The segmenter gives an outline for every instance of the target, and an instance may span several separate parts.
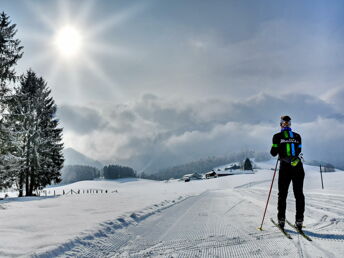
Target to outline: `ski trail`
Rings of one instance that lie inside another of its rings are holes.
[[[113,232],[105,237],[99,237],[89,241],[80,243],[67,252],[61,253],[59,257],[188,257],[324,257],[342,257],[337,255],[344,253],[344,235],[332,233],[336,231],[343,232],[344,226],[340,217],[344,209],[340,204],[340,198],[336,195],[334,202],[328,202],[327,198],[311,194],[309,200],[306,192],[306,227],[305,232],[313,238],[314,242],[309,242],[294,231],[287,228],[288,232],[294,236],[292,240],[288,239],[276,230],[274,226],[266,221],[262,232],[256,229],[259,225],[267,195],[267,190],[260,187],[267,180],[248,183],[234,189],[218,190],[209,191],[181,202],[143,220],[136,225],[132,225]],[[267,216],[276,217],[277,191],[273,190]],[[294,217],[295,203],[293,194],[289,193],[287,204],[287,217]],[[321,228],[323,233],[313,233]]]
[[[165,232],[160,238],[162,239],[167,235],[168,235],[169,232],[174,229],[175,226],[188,215],[188,213],[201,199],[198,198],[185,212],[185,213],[176,220]]]
[[[244,216],[256,217],[261,212],[254,209],[248,215],[246,206],[251,204],[246,202],[245,198],[239,198],[230,190],[223,191],[212,191],[196,197],[191,198],[143,221],[135,226],[130,226],[118,233],[124,237],[125,233],[129,238],[125,244],[115,248],[111,245],[118,239],[114,236],[102,241],[94,242],[92,246],[80,246],[62,255],[64,257],[80,256],[85,257],[92,257],[96,254],[106,257],[264,257],[277,256],[281,257],[291,255],[298,257],[298,251],[295,246],[291,246],[287,239],[278,232],[266,231],[262,232],[256,231],[255,222],[247,223]],[[229,212],[233,208],[237,209],[235,213]]]

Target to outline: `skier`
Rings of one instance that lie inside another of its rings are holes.
[[[293,190],[296,201],[296,207],[295,226],[301,230],[304,217],[305,201],[303,191],[303,185],[305,173],[304,172],[303,165],[299,156],[301,152],[302,145],[301,144],[301,136],[291,130],[291,118],[288,116],[282,116],[280,121],[281,131],[273,136],[272,143],[273,141],[272,147],[270,152],[272,156],[279,155],[280,165],[278,184],[278,223],[281,228],[284,229],[285,223],[286,201],[288,193],[288,190],[291,180],[293,184]]]

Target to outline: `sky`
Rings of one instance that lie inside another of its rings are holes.
[[[281,1],[271,0],[215,1],[193,0],[159,1],[155,0],[133,1],[1,0],[0,10],[6,12],[17,25],[17,35],[24,47],[24,55],[16,68],[20,75],[30,68],[47,81],[58,107],[58,116],[64,129],[64,142],[66,147],[70,147],[100,161],[130,165],[139,171],[149,171],[211,156],[223,156],[232,152],[250,149],[258,151],[270,151],[272,134],[279,131],[280,116],[286,114],[292,117],[292,129],[301,134],[303,141],[303,152],[306,160],[321,160],[344,166],[344,147],[339,143],[344,141],[344,47],[344,1]]]

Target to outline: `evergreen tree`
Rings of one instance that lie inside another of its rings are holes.
[[[244,163],[244,168],[243,166],[244,170],[253,170],[252,164],[249,158],[246,158],[245,162]]]
[[[21,165],[23,161],[22,154],[20,147],[20,135],[14,132],[14,127],[8,125],[11,125],[11,117],[6,117],[0,124],[0,141],[1,145],[0,152],[0,188],[6,188],[11,187],[14,183],[17,177],[20,170]]]
[[[14,67],[23,54],[22,50],[23,48],[20,44],[19,40],[15,38],[16,31],[16,25],[11,23],[9,17],[3,11],[0,15],[0,188],[11,186],[16,177],[15,173],[17,170],[20,159],[17,157],[18,151],[17,146],[18,140],[13,132],[13,124],[11,124],[10,114],[8,112],[8,102],[10,97],[8,83],[15,81],[16,75]]]
[[[11,24],[9,17],[3,11],[0,15],[0,65],[1,63],[0,70],[0,79],[1,87],[5,87],[5,81],[15,81],[16,77],[16,73],[15,72],[14,67],[19,59],[21,58],[23,54],[22,50],[23,48],[20,44],[20,40],[15,38],[15,34],[17,33],[16,24]]]
[[[10,18],[3,11],[0,15],[0,97],[4,97],[9,90],[6,84],[11,81],[16,81],[16,74],[14,68],[18,60],[22,57],[23,53],[22,51],[23,47],[20,44],[20,40],[15,38],[17,32],[16,28],[16,24],[11,24]]]
[[[20,86],[16,90],[11,102],[10,109],[12,115],[16,120],[15,132],[21,136],[21,148],[24,161],[19,173],[17,180],[20,191],[20,196],[23,196],[23,187],[25,184],[25,191],[27,196],[32,195],[35,190],[45,186],[53,182],[57,183],[61,181],[61,176],[60,171],[63,166],[64,161],[62,152],[63,148],[62,139],[62,128],[58,128],[58,121],[55,117],[57,108],[52,97],[50,97],[51,92],[48,88],[46,83],[42,77],[38,77],[33,71],[29,70],[25,75],[21,77]]]

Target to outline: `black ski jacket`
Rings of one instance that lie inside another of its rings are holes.
[[[298,133],[294,132],[289,128],[284,128],[282,131],[274,135],[272,141],[272,145],[270,153],[273,156],[279,155],[280,160],[285,162],[290,163],[298,157],[301,152],[302,146],[301,137]]]

